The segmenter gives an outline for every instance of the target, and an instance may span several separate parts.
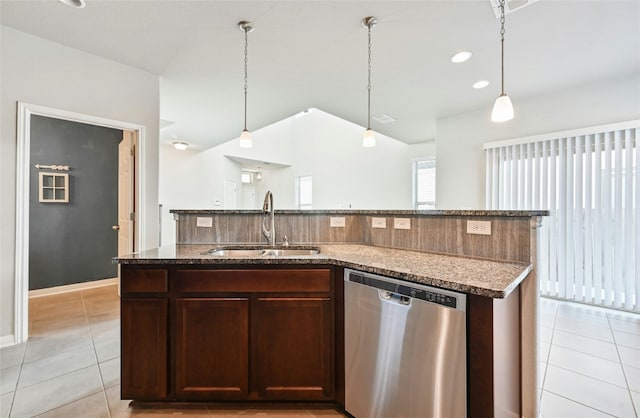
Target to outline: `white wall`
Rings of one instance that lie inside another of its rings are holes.
[[[145,241],[150,248],[156,245],[158,232],[157,219],[159,105],[159,80],[158,76],[5,27],[0,27],[0,173],[0,229],[0,337],[13,335],[14,312],[16,161],[16,110],[18,101],[146,126],[146,135],[145,187],[147,195],[146,232]]]
[[[485,166],[483,148],[484,143],[498,140],[528,136],[636,119],[640,118],[640,76],[636,76],[564,90],[543,96],[524,98],[512,97],[516,117],[511,121],[499,124],[490,122],[490,115],[492,103],[488,103],[486,108],[478,111],[437,120],[437,171],[436,192],[438,209],[473,209],[484,208],[485,186]]]
[[[162,206],[162,245],[175,244],[175,222],[169,210],[176,209],[224,209],[224,177],[235,178],[237,173],[237,179],[238,193],[241,193],[240,186],[240,169],[233,167],[238,165],[233,163],[215,148],[200,152],[188,149],[183,151],[175,150],[172,146],[162,145],[160,149],[159,164],[159,202]]]
[[[195,209],[224,207],[224,203],[216,206],[214,201],[222,198],[224,178],[236,178],[238,185],[238,200],[241,195],[239,166],[224,155],[262,162],[263,180],[255,183],[258,205],[256,209],[261,207],[262,199],[267,190],[273,191],[275,209],[295,209],[294,183],[297,176],[309,175],[313,177],[313,209],[335,209],[342,208],[363,209],[407,209],[412,207],[412,171],[411,160],[418,157],[435,155],[435,143],[407,145],[378,133],[376,148],[365,149],[361,145],[364,128],[314,108],[312,112],[300,117],[292,117],[253,132],[253,149],[239,148],[238,138],[202,152],[181,152],[162,146],[160,153],[160,201],[163,205],[163,244],[175,242],[175,226],[168,213],[169,209]],[[220,171],[203,175],[203,167],[218,167]]]
[[[412,161],[429,157],[431,158],[436,156],[436,143],[435,139],[430,141],[413,144],[408,145],[408,158]]]
[[[349,208],[356,209],[410,209],[412,204],[411,181],[412,168],[408,161],[408,145],[378,133],[376,135],[376,148],[362,148],[363,127],[318,110],[315,110],[306,116],[293,119],[293,146],[295,153],[295,162],[290,169],[281,172],[281,184],[294,191],[294,177],[311,175],[313,179],[313,209],[324,209]]]

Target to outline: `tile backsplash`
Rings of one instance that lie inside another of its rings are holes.
[[[540,218],[537,214],[497,215],[492,212],[478,211],[481,215],[473,215],[467,211],[458,216],[450,211],[443,215],[403,213],[399,215],[378,211],[370,213],[322,213],[318,211],[298,213],[288,211],[275,216],[276,243],[280,244],[286,235],[290,244],[354,243],[464,256],[513,261],[530,262],[532,251],[532,228],[536,227]],[[232,244],[267,243],[262,234],[263,215],[254,211],[213,211],[209,213],[176,213],[177,244]],[[467,232],[467,220],[491,221],[491,235],[478,235]],[[331,226],[331,218],[336,218],[334,224],[341,225],[344,218],[344,226]],[[371,224],[376,217],[376,228]],[[401,218],[402,222],[395,222],[395,218]],[[394,225],[399,227],[408,229],[396,229]]]

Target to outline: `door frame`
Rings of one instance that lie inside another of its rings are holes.
[[[18,102],[17,117],[17,147],[16,170],[16,238],[14,302],[14,343],[19,344],[28,341],[28,314],[29,270],[29,195],[30,173],[30,146],[31,134],[30,130],[31,116],[36,115],[122,130],[137,131],[137,151],[135,157],[135,164],[138,169],[135,175],[134,182],[136,207],[136,224],[134,234],[137,238],[136,243],[138,248],[146,248],[145,238],[146,212],[146,185],[145,171],[146,147],[145,126],[133,123],[121,121],[54,108],[22,102]]]

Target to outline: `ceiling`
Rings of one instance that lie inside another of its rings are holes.
[[[379,24],[372,29],[372,115],[387,113],[397,121],[383,125],[373,120],[372,129],[409,144],[435,139],[436,119],[480,109],[490,110],[499,92],[499,25],[489,0],[397,1],[300,1],[86,0],[86,8],[73,9],[55,0],[0,0],[0,22],[10,27],[159,75],[162,125],[161,142],[170,142],[172,134],[201,150],[238,137],[243,126],[243,75],[244,35],[236,26],[240,20],[252,21],[256,29],[249,34],[248,129],[254,131],[313,106],[365,127],[367,123],[367,32],[360,23],[364,16],[376,15]],[[544,95],[562,89],[640,73],[640,0],[540,0],[507,15],[505,45],[506,89],[517,111],[518,101],[530,96]],[[450,63],[450,56],[461,49],[474,51],[471,60],[461,64]],[[482,78],[492,83],[479,91],[470,86]]]

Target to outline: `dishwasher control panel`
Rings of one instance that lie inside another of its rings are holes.
[[[459,310],[466,311],[466,295],[424,285],[415,284],[395,279],[349,269],[345,269],[345,281],[361,284],[394,293],[398,295],[413,298]]]

